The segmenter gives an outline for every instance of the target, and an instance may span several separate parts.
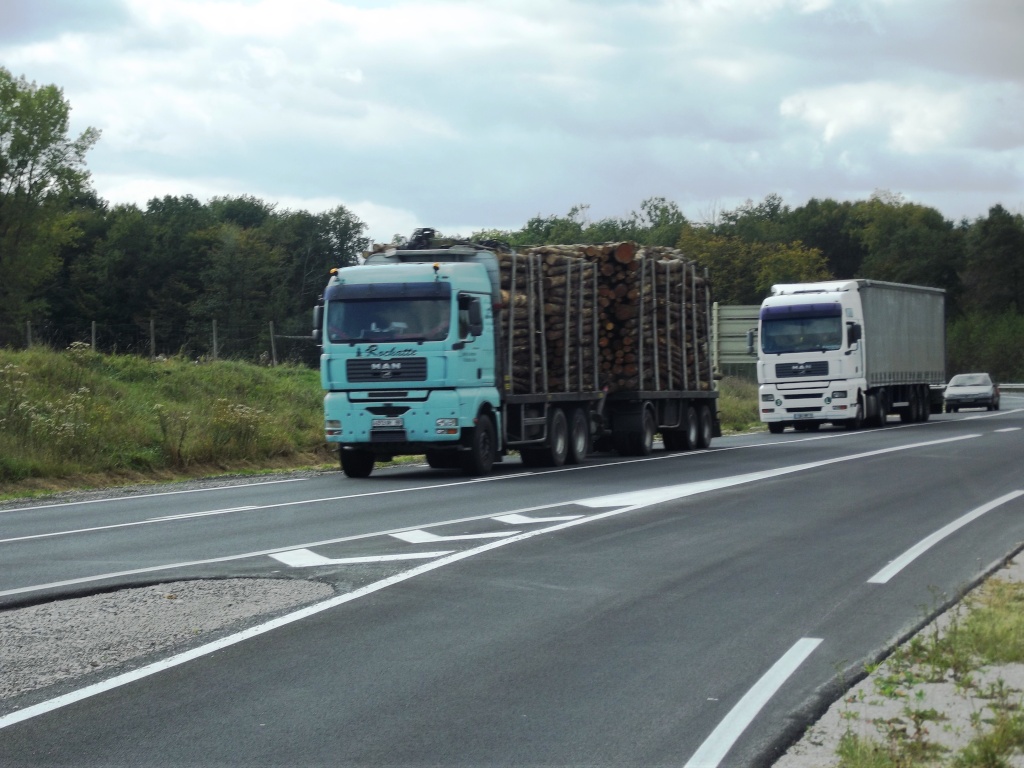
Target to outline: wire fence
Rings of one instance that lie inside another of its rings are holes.
[[[145,356],[152,358],[178,356],[200,360],[240,360],[268,365],[287,363],[318,367],[320,351],[307,329],[296,329],[297,322],[286,323],[279,327],[273,323],[227,324],[212,320],[207,323],[190,323],[184,328],[165,325],[154,319],[144,323],[132,324],[106,324],[93,321],[86,325],[60,326],[52,322],[26,322],[21,335],[7,331],[0,340],[0,345],[12,348],[27,348],[38,345],[62,350],[74,343],[85,343],[96,352]]]

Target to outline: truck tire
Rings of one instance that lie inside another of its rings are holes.
[[[769,432],[772,434],[782,434],[785,429],[785,424],[781,422],[769,422],[768,425]]]
[[[691,450],[696,449],[699,439],[699,422],[696,409],[692,406],[688,406],[686,411],[685,440],[684,450]]]
[[[881,427],[886,426],[889,413],[889,401],[888,394],[885,390],[881,390],[877,396],[877,412],[874,426]]]
[[[864,424],[864,403],[862,398],[858,398],[855,407],[855,414],[853,418],[847,420],[845,424],[847,430],[857,430],[862,428]]]
[[[578,407],[571,409],[568,419],[569,429],[568,452],[564,463],[571,464],[579,463],[589,454],[591,442],[589,420],[585,409]]]
[[[469,450],[459,453],[463,473],[470,476],[479,476],[488,474],[492,471],[496,450],[496,435],[494,423],[490,416],[484,414],[479,417],[469,441]]]
[[[712,440],[714,428],[711,410],[707,405],[701,405],[698,409],[698,430],[697,445],[698,449],[706,449],[710,447]]]
[[[911,387],[909,392],[908,403],[906,407],[899,409],[899,415],[902,423],[913,423],[921,421],[920,400],[919,392],[917,387]]]
[[[340,464],[343,471],[346,476],[352,478],[365,478],[371,475],[374,465],[375,459],[374,455],[371,451],[360,449],[347,449],[343,448],[340,452]]]
[[[569,427],[565,412],[560,408],[552,408],[549,413],[548,420],[548,443],[546,447],[546,466],[559,467],[565,464],[569,451]]]

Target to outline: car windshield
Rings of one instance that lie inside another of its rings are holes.
[[[986,374],[962,374],[953,377],[950,381],[948,386],[953,387],[980,386],[987,386],[991,384],[990,377]]]

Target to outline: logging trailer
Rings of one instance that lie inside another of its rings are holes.
[[[590,246],[540,246],[516,252],[495,241],[435,243],[433,230],[423,229],[401,248],[375,249],[357,266],[334,269],[314,314],[314,336],[320,345],[326,441],[338,445],[342,470],[349,477],[369,477],[376,462],[402,455],[424,455],[430,467],[483,476],[510,451],[518,451],[525,466],[554,467],[581,461],[593,450],[640,456],[649,454],[659,432],[666,450],[706,449],[720,432],[709,339],[710,289],[706,276],[674,249],[642,247],[630,242]]]

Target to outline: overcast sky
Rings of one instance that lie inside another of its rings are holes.
[[[379,241],[422,225],[464,235],[481,228],[518,229],[533,215],[565,215],[574,204],[589,205],[589,219],[628,216],[646,197],[666,197],[695,222],[775,192],[794,208],[814,197],[856,201],[884,189],[938,209],[949,219],[982,217],[994,203],[1024,213],[1024,0],[1011,0],[168,0],[0,0],[0,66],[37,83],[59,85],[72,107],[73,133],[92,125],[103,133],[87,161],[97,193],[113,205],[171,195],[252,195],[283,208],[323,212],[341,203],[367,224],[367,234]]]

